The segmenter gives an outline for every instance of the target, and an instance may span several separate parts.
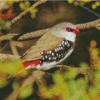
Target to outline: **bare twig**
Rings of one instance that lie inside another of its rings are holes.
[[[48,31],[51,29],[49,28],[45,29],[44,29],[37,31],[27,33],[18,38],[18,40],[22,40],[34,38],[39,37],[43,35]],[[94,21],[81,24],[76,24],[75,26],[81,30],[84,29],[94,27],[98,29],[99,30],[100,30],[100,26],[99,22],[100,24],[100,19]],[[0,36],[0,41],[9,40],[11,40],[13,37],[19,35],[17,34],[12,33],[11,35],[11,33],[3,36]]]
[[[38,31],[32,32],[25,34],[22,36],[18,38],[18,40],[22,40],[32,38],[41,36],[46,33],[46,32],[50,30],[50,28],[41,30]],[[80,29],[84,29],[92,27],[95,27],[100,30],[100,26],[99,22],[100,24],[100,19],[97,20],[83,24],[77,24],[76,27],[78,27]],[[9,35],[2,36],[0,37],[0,41],[6,40],[10,40],[15,36],[18,34],[7,34]],[[0,58],[2,58],[1,56]],[[16,52],[16,54],[17,54],[17,53]]]
[[[19,35],[15,33],[14,35],[14,33],[10,34],[9,33],[6,35],[0,36],[0,41],[9,40],[11,40],[13,37]]]
[[[22,16],[26,15],[28,12],[28,10],[26,10],[21,13],[16,17],[10,21],[11,25],[15,23],[15,22],[21,18],[22,18]],[[30,7],[30,8],[34,8],[38,6],[38,5],[42,5],[41,4],[46,2],[48,0],[41,0],[37,2]]]
[[[14,41],[10,41],[10,46],[13,54],[19,56],[19,54],[17,50],[16,45],[12,42]]]
[[[80,74],[86,75],[88,72],[82,68],[72,67],[73,68]]]
[[[81,30],[84,29],[90,28],[93,27],[98,28],[96,29],[100,30],[100,18],[94,21],[81,24],[77,24],[76,27]]]
[[[23,43],[16,41],[11,40],[9,43],[10,43],[11,51],[12,49],[13,54],[19,56],[19,54],[17,50],[16,46],[21,47],[23,47]]]
[[[19,42],[20,41],[15,41],[11,40],[13,44],[14,45],[21,48],[23,47],[23,43]]]
[[[22,40],[34,38],[39,37],[43,35],[51,29],[49,28],[47,29],[43,29],[38,31],[27,33],[18,38],[18,40]]]
[[[43,35],[48,31],[51,29],[49,28],[45,29],[44,29],[32,32],[27,33],[19,37],[18,40],[23,40],[30,39],[42,36]],[[15,34],[11,33],[13,34],[9,33],[6,35],[0,36],[0,41],[8,40],[12,40],[12,38],[20,34]]]
[[[1,54],[0,52],[0,60],[18,60],[20,57],[21,56],[17,56],[9,54]]]
[[[13,91],[7,98],[6,100],[17,100],[18,93],[16,92],[18,91]]]
[[[72,68],[76,70],[76,72],[78,72],[80,74],[86,75],[87,74],[86,70],[85,70],[82,68],[72,67],[64,65],[57,65],[57,67],[62,68]]]

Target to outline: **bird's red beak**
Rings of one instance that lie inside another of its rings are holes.
[[[80,32],[78,28],[76,26],[73,31],[73,33],[77,34],[78,33]]]

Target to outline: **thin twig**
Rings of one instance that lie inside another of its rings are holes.
[[[28,12],[28,10],[26,10],[21,13],[16,17],[10,21],[11,25],[13,24],[21,18],[22,18],[22,16],[26,15]],[[42,4],[46,2],[48,0],[41,0],[37,2],[30,7],[30,8],[34,8],[37,7],[37,6]]]
[[[18,41],[9,40],[11,41],[9,42],[10,44],[11,49],[13,54],[19,56],[20,56],[17,50],[16,46],[19,47],[23,47],[23,43],[22,43]]]
[[[27,33],[27,34],[22,36],[18,38],[18,40],[22,40],[30,38],[38,37],[44,34],[51,29],[49,28],[47,29],[45,29],[33,32]],[[95,27],[100,30],[100,25],[99,27],[100,23],[99,25],[100,21],[100,19],[97,20],[83,24],[77,24],[76,27],[78,27],[80,29],[84,29],[92,27]],[[6,40],[10,40],[15,36],[18,34],[10,34],[8,35],[2,36],[0,37],[0,41]],[[0,59],[2,58],[1,56]],[[28,37],[28,35],[29,35],[29,36]]]
[[[10,34],[12,33],[8,33],[7,35],[0,36],[0,41],[9,40],[11,40],[13,37],[19,35],[15,33]]]
[[[34,38],[39,37],[43,35],[51,29],[49,28],[45,29],[44,29],[37,31],[27,33],[18,38],[18,40],[22,40]],[[78,29],[82,30],[83,29],[94,27],[98,29],[99,30],[100,30],[100,26],[99,22],[100,24],[100,19],[98,19],[94,21],[81,24],[77,24],[75,25]],[[12,33],[5,35],[4,36],[0,36],[0,41],[9,40],[11,40],[13,37],[19,35],[15,33],[14,35],[14,33],[10,34]]]
[[[1,54],[0,52],[0,60],[17,60],[22,56],[17,56],[9,54]]]
[[[84,29],[88,29],[94,27],[98,29],[99,31],[100,29],[100,18],[94,21],[81,24],[77,24],[76,27],[81,30]]]
[[[80,74],[86,75],[87,74],[86,70],[85,70],[82,68],[72,67],[65,65],[57,65],[58,68],[72,68],[76,70],[76,72],[78,72]]]
[[[52,28],[46,28],[48,29],[44,29],[32,32],[27,33],[19,37],[18,40],[23,40],[30,39],[38,37],[40,37],[50,30]],[[0,36],[0,41],[9,40],[13,40],[11,39],[18,35],[20,34],[15,34],[11,33],[13,34],[9,33],[6,35]]]
[[[16,92],[18,91],[13,91],[7,98],[6,100],[17,100],[18,93]]]
[[[10,43],[10,46],[13,54],[19,56],[19,54],[17,50],[16,46],[13,42],[13,41],[8,42]]]
[[[51,29],[49,28],[45,29],[43,29],[38,31],[27,33],[18,38],[18,40],[23,40],[30,39],[42,36],[43,35]]]

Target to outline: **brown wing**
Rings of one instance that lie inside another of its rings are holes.
[[[28,51],[26,51],[22,58],[23,61],[28,61],[41,59],[43,56],[39,53],[43,51],[54,50],[64,39],[65,38],[61,38],[57,37],[49,32],[47,33],[40,38],[37,42],[37,43],[32,46]]]

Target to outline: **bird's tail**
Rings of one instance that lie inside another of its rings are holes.
[[[27,70],[27,68],[31,68],[35,67],[40,64],[40,60],[36,60],[34,61],[24,62],[23,65]]]

